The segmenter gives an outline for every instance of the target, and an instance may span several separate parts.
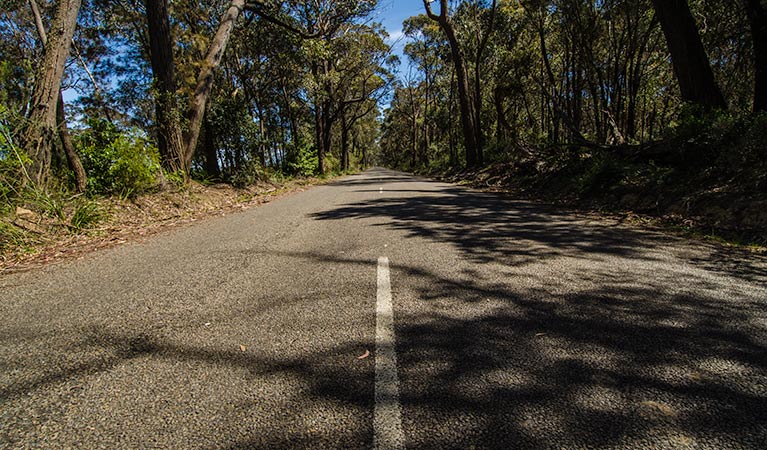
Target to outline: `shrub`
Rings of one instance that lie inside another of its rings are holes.
[[[291,173],[297,176],[301,176],[306,177],[315,175],[318,170],[318,159],[314,145],[304,144],[298,147],[293,160],[288,163],[288,168]]]
[[[120,130],[114,125],[104,120],[89,119],[88,128],[77,136],[76,143],[85,169],[88,174],[88,194],[117,195],[128,198],[147,190],[156,184],[157,175],[160,173],[159,154],[156,148],[152,146],[144,135],[136,130]]]
[[[100,206],[96,202],[90,201],[83,201],[75,205],[75,208],[69,224],[71,230],[77,232],[91,228],[101,221],[104,215]]]
[[[243,188],[256,183],[264,178],[264,170],[258,162],[254,160],[249,160],[239,168],[233,175],[231,179],[231,182],[234,187]]]
[[[0,213],[7,212],[6,209],[10,210],[11,206],[20,195],[24,179],[24,168],[29,162],[28,156],[23,150],[16,146],[12,138],[13,133],[11,129],[10,120],[10,114],[4,106],[0,104]]]

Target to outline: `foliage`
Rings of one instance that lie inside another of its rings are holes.
[[[153,187],[160,172],[158,151],[141,132],[135,129],[121,130],[106,120],[89,119],[88,128],[80,133],[75,140],[78,151],[82,156],[82,161],[88,175],[88,193],[93,194],[116,195],[122,197],[132,197]]]
[[[232,185],[239,188],[244,188],[250,185],[256,184],[258,181],[262,181],[266,178],[264,170],[259,163],[253,160],[251,160],[246,162],[236,171],[231,179]]]
[[[9,113],[4,105],[0,105],[0,214],[3,210],[11,208],[20,195],[25,181],[25,168],[30,162],[26,154],[14,142],[9,124]]]
[[[316,152],[313,146],[305,144],[297,148],[295,160],[288,163],[288,168],[289,172],[297,176],[306,177],[312,176],[316,174],[318,169],[318,160]]]
[[[91,228],[104,218],[104,213],[98,203],[93,201],[85,200],[77,203],[69,222],[69,226],[72,231],[79,232]]]

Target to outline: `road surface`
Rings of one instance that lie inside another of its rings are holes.
[[[233,215],[215,219],[40,270],[0,277],[0,448],[402,448],[767,448],[767,270],[763,259],[583,215],[377,169]]]

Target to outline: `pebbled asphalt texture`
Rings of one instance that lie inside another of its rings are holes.
[[[39,270],[0,276],[0,448],[371,448],[373,441],[374,377],[375,355],[357,359],[375,348],[376,263],[381,255],[390,259],[403,432],[407,448],[767,448],[767,263],[764,257],[633,227],[619,222],[380,169],[375,169],[253,209],[214,219]]]

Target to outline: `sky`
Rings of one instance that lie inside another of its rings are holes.
[[[424,8],[422,0],[380,0],[377,10],[378,17],[374,19],[381,23],[390,35],[389,44],[393,45],[393,50],[396,55],[400,57],[400,71],[406,70],[407,64],[407,59],[402,53],[406,41],[403,36],[402,29],[402,22],[407,18],[416,15],[424,13]]]

